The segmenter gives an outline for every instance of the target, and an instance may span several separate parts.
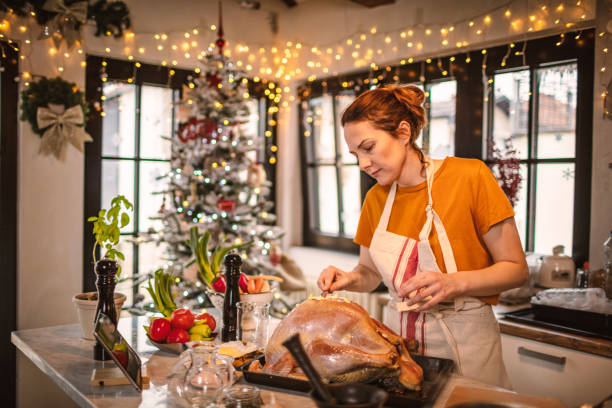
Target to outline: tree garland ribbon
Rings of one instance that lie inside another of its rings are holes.
[[[90,135],[86,132],[82,126],[84,117],[81,105],[76,105],[61,113],[57,113],[48,108],[43,107],[39,107],[37,111],[37,124],[40,129],[46,129],[43,134],[39,152],[46,155],[54,154],[56,158],[63,161],[65,157],[65,152],[66,142],[70,143],[81,152],[83,152],[83,143],[93,141]]]

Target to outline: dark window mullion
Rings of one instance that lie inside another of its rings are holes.
[[[109,160],[128,161],[137,161],[136,157],[128,157],[108,156],[102,156],[101,159],[104,160]],[[149,158],[145,159],[141,159],[144,161],[153,162],[168,162],[171,160],[167,159]]]
[[[426,82],[423,82],[423,88],[426,93],[426,97],[425,101],[426,105],[426,124],[424,129],[422,133],[423,136],[421,149],[428,157],[429,155],[430,132],[431,126],[430,127],[431,113],[431,101],[430,84]]]
[[[140,234],[139,228],[140,208],[139,191],[140,193],[140,130],[142,85],[138,84],[136,89],[135,108],[135,148],[134,197],[134,238],[138,238]],[[133,246],[133,257],[132,261],[133,267],[133,274],[137,274],[139,270],[139,247],[135,239]],[[134,285],[132,289],[133,293],[133,300],[137,299],[139,291],[138,285]]]
[[[529,104],[528,125],[527,129],[528,133],[527,137],[528,145],[527,185],[527,213],[526,222],[527,226],[526,241],[526,251],[534,251],[535,239],[536,183],[537,175],[536,168],[537,164],[535,151],[537,151],[537,132],[538,120],[537,116],[539,97],[538,89],[537,74],[534,67],[530,67],[530,83]]]

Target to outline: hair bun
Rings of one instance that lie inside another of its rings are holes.
[[[425,97],[425,93],[421,89],[416,86],[412,85],[406,85],[408,86],[398,87],[392,88],[392,92],[394,96],[398,99],[398,101],[410,107],[421,106],[423,103]]]

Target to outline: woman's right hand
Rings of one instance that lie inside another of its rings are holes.
[[[322,296],[326,296],[328,293],[332,293],[335,291],[341,290],[345,288],[352,283],[350,273],[346,272],[335,267],[330,265],[322,271],[317,281],[317,286],[322,290]]]

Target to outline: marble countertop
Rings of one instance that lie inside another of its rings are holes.
[[[90,379],[94,368],[114,367],[114,361],[101,362],[93,360],[93,341],[82,339],[80,328],[78,324],[16,331],[11,334],[12,343],[30,359],[81,407],[126,407],[157,408],[178,406],[177,400],[168,389],[170,369],[179,356],[160,351],[148,342],[142,326],[146,322],[144,318],[129,317],[120,319],[119,331],[139,354],[150,378],[150,387],[141,393],[129,385],[106,387],[91,386]],[[306,408],[315,407],[314,403],[304,394],[269,388],[261,387],[262,397],[267,407],[296,407]],[[460,376],[452,375],[448,382],[434,403],[435,408],[444,407],[455,386],[463,386],[490,389],[497,388]]]

